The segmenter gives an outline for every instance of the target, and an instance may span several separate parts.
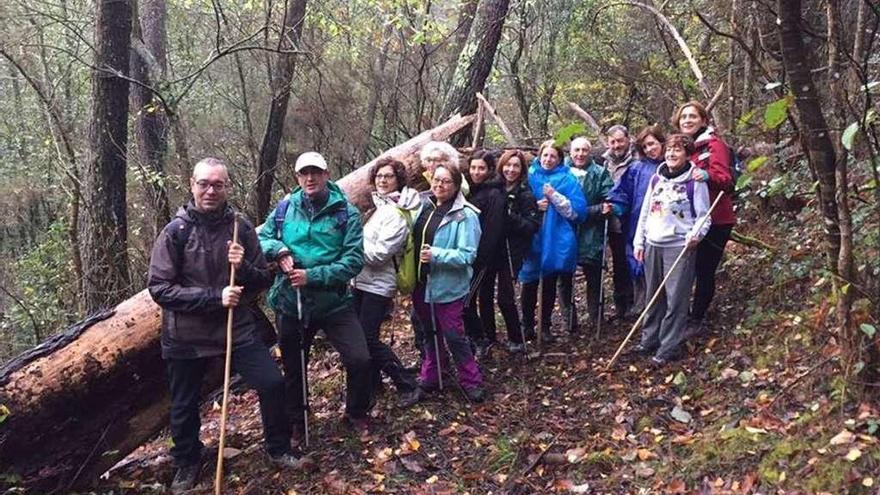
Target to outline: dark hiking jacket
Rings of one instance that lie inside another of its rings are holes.
[[[162,309],[161,345],[163,359],[189,359],[222,355],[225,351],[225,340],[227,309],[222,306],[222,289],[229,284],[228,242],[233,236],[234,211],[228,205],[214,215],[201,213],[191,203],[179,209],[175,217],[161,232],[154,244],[149,267],[148,289],[152,298]],[[236,273],[236,284],[244,287],[243,298],[234,311],[233,330],[233,346],[242,346],[254,343],[256,323],[254,315],[246,306],[271,284],[272,278],[259,245],[254,227],[246,218],[239,218],[239,243],[245,248],[245,259]]]

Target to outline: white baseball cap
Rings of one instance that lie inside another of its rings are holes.
[[[328,165],[322,155],[317,152],[310,151],[301,154],[297,159],[295,163],[295,172],[299,172],[303,169],[309,167],[316,167],[322,170],[328,170]]]

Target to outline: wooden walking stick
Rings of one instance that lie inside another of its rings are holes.
[[[666,283],[680,261],[688,250],[688,246],[685,246],[673,263],[652,297],[639,317],[636,321],[627,335],[605,367],[606,372],[610,368],[636,330],[643,322],[646,315],[655,303],[664,289]],[[718,195],[705,215],[700,220],[696,229],[698,231],[710,216],[712,212],[724,194],[724,191],[720,191]]]
[[[226,337],[226,346],[224,376],[223,395],[221,411],[221,415],[220,432],[217,463],[215,477],[215,495],[219,495],[222,490],[223,454],[225,443],[225,433],[227,414],[227,408],[230,384],[232,345],[232,334],[234,311],[234,306],[229,306],[227,314]],[[233,226],[233,233],[232,244],[238,244],[239,222],[239,215],[237,212],[234,217]],[[229,287],[234,287],[235,283],[236,269],[234,265],[230,265]]]

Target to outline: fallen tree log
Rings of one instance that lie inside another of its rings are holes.
[[[118,305],[115,309],[91,316],[0,368],[0,476],[0,487],[21,486],[31,493],[63,493],[90,485],[104,472],[167,425],[169,403],[164,363],[161,358],[159,342],[161,311],[145,290]],[[431,140],[442,140],[472,122],[474,116],[455,116],[436,128],[429,130],[381,154],[403,161],[414,176],[419,173],[418,150]],[[352,201],[362,207],[370,204],[369,171],[376,159],[337,181]],[[209,373],[204,388],[216,388],[220,383],[220,373]]]

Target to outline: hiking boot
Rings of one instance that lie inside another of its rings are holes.
[[[660,357],[654,356],[650,359],[650,364],[656,368],[660,368],[664,366],[669,363],[669,360]]]
[[[295,469],[302,469],[304,466],[304,460],[298,457],[292,452],[287,452],[277,456],[269,456],[270,462],[276,466],[284,468]]]
[[[708,328],[704,320],[689,319],[686,325],[684,333],[684,338],[685,340],[693,338],[698,337],[708,332]]]
[[[178,468],[175,475],[172,483],[170,487],[172,494],[178,495],[191,490],[196,486],[200,475],[201,467],[201,462],[196,463]]]
[[[641,344],[639,344],[631,349],[630,354],[637,354],[643,357],[647,357],[653,353],[657,348],[650,348]]]
[[[363,435],[369,433],[369,422],[367,417],[358,418],[352,417],[346,414],[343,418],[343,425],[359,435]]]
[[[481,341],[476,343],[475,347],[474,354],[477,360],[483,360],[488,357],[489,351],[489,346],[485,341]]]
[[[465,394],[469,401],[476,403],[481,403],[485,401],[487,397],[485,390],[481,387],[477,386],[469,389],[464,389]]]
[[[420,387],[416,387],[415,389],[409,392],[401,394],[400,398],[398,401],[398,406],[404,409],[408,409],[414,406],[424,398],[427,393],[425,390]]]
[[[520,353],[525,351],[525,347],[523,343],[509,342],[508,343],[508,352],[512,354]]]

